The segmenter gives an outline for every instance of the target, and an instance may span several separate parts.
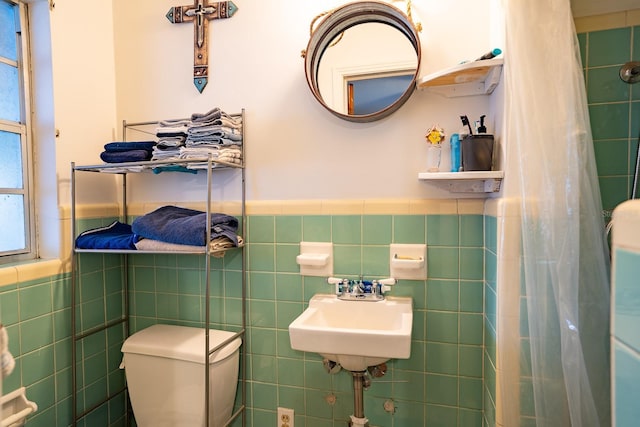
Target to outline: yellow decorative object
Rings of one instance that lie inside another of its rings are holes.
[[[432,144],[437,145],[441,144],[445,137],[445,135],[444,130],[437,125],[433,125],[428,131],[425,137],[428,143]]]

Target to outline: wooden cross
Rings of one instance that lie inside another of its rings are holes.
[[[224,1],[209,3],[208,0],[194,0],[194,5],[182,6],[174,6],[167,12],[166,16],[171,23],[194,22],[194,84],[201,94],[208,81],[208,21],[214,19],[219,19],[230,18],[238,9],[236,5],[231,1]]]

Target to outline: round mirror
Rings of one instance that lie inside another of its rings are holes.
[[[400,10],[386,3],[372,1],[351,3],[329,12],[312,33],[305,54],[305,71],[308,84],[315,98],[333,114],[346,120],[357,122],[368,122],[384,118],[399,109],[413,93],[420,64],[421,51],[417,30],[409,18]]]

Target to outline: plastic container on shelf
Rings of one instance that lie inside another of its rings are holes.
[[[494,136],[487,134],[466,135],[462,140],[462,166],[464,171],[490,171],[492,167],[494,140]]]

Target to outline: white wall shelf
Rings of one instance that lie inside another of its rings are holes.
[[[477,95],[486,95],[491,94],[500,81],[504,60],[502,57],[486,60],[482,60],[464,63],[419,78],[417,85],[419,89],[423,89],[431,91],[447,97],[457,97]]]
[[[469,171],[467,172],[425,172],[417,174],[419,179],[429,181],[442,188],[454,193],[490,193],[499,191],[504,174],[504,171]]]

